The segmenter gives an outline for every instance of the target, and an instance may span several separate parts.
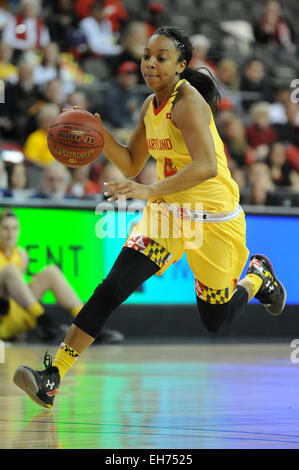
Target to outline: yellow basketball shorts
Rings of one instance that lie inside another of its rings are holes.
[[[5,315],[0,315],[0,339],[9,339],[35,327],[36,327],[36,319],[33,317],[15,301],[13,299],[9,299],[9,312]]]
[[[207,222],[188,220],[174,214],[162,203],[150,202],[144,209],[142,218],[133,228],[124,246],[132,248],[141,252],[147,256],[161,268],[156,275],[161,275],[169,266],[179,260],[186,253],[187,261],[195,277],[195,289],[197,296],[211,304],[221,304],[229,301],[246,263],[249,253],[246,244],[246,226],[244,212],[232,220],[224,222]]]

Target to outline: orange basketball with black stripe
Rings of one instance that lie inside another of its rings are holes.
[[[57,161],[65,166],[74,168],[87,165],[96,160],[101,153],[104,145],[104,129],[102,123],[91,113],[85,110],[73,109],[71,110],[62,112],[49,126],[47,137],[48,148],[53,156]]]

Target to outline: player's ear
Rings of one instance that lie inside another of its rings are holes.
[[[187,65],[187,61],[185,60],[181,60],[183,61],[179,61],[177,65],[177,70],[176,74],[179,74],[180,75],[185,69]]]

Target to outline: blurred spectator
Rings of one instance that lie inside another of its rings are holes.
[[[289,88],[285,87],[279,87],[274,93],[273,102],[270,107],[270,120],[271,124],[286,124],[288,119],[287,118],[285,109],[287,104],[290,100],[290,92]]]
[[[47,21],[51,37],[58,45],[61,50],[64,51],[68,50],[76,45],[80,44],[85,41],[79,34],[78,29],[79,19],[74,8],[73,1],[71,0],[53,0],[53,15]]]
[[[269,103],[265,102],[259,102],[251,106],[250,112],[252,123],[246,130],[247,142],[251,148],[255,149],[256,153],[256,160],[264,160],[269,152],[269,145],[270,145],[277,140],[277,136],[275,130],[270,124],[269,107],[270,107]]]
[[[157,178],[156,162],[157,161],[152,158],[150,158],[145,165],[137,177],[137,179],[138,183],[148,185],[156,183],[158,181]]]
[[[296,49],[294,42],[294,34],[290,25],[286,19],[282,18],[280,10],[280,5],[278,1],[268,0],[265,5],[264,13],[260,19],[254,23],[254,33],[256,41],[265,44],[278,47],[290,53],[294,53]]]
[[[39,0],[21,0],[20,5],[20,12],[12,17],[7,23],[3,32],[2,39],[14,49],[17,51],[22,51],[34,49],[39,49],[45,47],[50,41],[50,37],[48,29],[44,23],[40,16],[41,10],[41,5]]]
[[[32,193],[32,189],[27,189],[27,175],[26,166],[22,163],[17,163],[13,164],[9,164],[7,167],[8,179],[9,189],[11,193],[11,197],[15,199],[22,200],[28,198]]]
[[[43,54],[41,63],[35,67],[34,72],[34,83],[38,85],[42,88],[45,84],[59,76],[59,47],[57,43],[51,41],[43,50]]]
[[[38,129],[30,134],[26,140],[24,147],[24,151],[26,158],[33,163],[42,167],[51,165],[54,161],[53,157],[48,148],[47,143],[47,133],[50,123],[57,117],[60,112],[60,110],[58,106],[54,104],[47,104],[42,107],[38,114],[37,121],[38,119]]]
[[[86,95],[83,91],[79,91],[77,90],[69,95],[67,101],[67,107],[73,108],[71,107],[76,106],[87,110],[89,106],[89,102]]]
[[[292,184],[291,175],[294,170],[291,165],[287,161],[286,154],[284,145],[280,142],[276,142],[271,147],[268,159],[272,180],[276,186],[289,186]]]
[[[246,203],[256,205],[267,205],[271,202],[270,195],[270,191],[274,188],[269,167],[264,163],[259,162],[252,165],[249,170],[249,181],[251,185],[251,189],[247,199]]]
[[[64,166],[58,163],[59,162],[55,162],[46,168],[44,174],[41,188],[37,191],[31,196],[33,198],[52,199],[59,200],[68,199],[71,197],[67,193],[67,189],[69,186],[71,179],[70,173],[68,169]]]
[[[237,111],[238,113],[241,109],[241,100],[240,95],[238,90],[239,82],[238,71],[238,67],[237,63],[233,60],[229,59],[223,59],[217,64],[216,71],[216,78],[219,85],[221,94],[223,98],[229,99],[232,103]]]
[[[0,44],[0,79],[11,82],[12,83],[16,83],[18,79],[18,67],[11,62],[13,54],[13,48],[3,41],[1,41]]]
[[[293,103],[289,101],[286,105],[285,109],[287,120],[286,124],[275,124],[274,127],[278,136],[278,140],[286,144],[290,145],[294,145],[299,147],[299,103]]]
[[[272,101],[273,95],[270,84],[266,82],[265,77],[265,70],[263,62],[257,58],[252,58],[247,61],[243,74],[241,78],[240,87],[240,92],[251,93],[255,94],[251,98],[249,96],[242,99],[242,106],[247,112],[250,107],[255,101],[265,101],[269,102]]]
[[[193,48],[193,55],[190,64],[192,68],[196,69],[200,67],[206,67],[213,74],[215,74],[216,69],[214,64],[209,60],[207,58],[208,53],[210,49],[211,44],[209,39],[205,36],[200,34],[195,35],[191,36],[191,41]]]
[[[47,103],[51,103],[61,107],[62,108],[65,104],[67,100],[67,96],[64,88],[62,80],[58,78],[56,78],[47,83],[46,88],[44,92],[43,97]]]
[[[144,80],[141,73],[140,68],[140,62],[142,57],[144,53],[144,49],[148,38],[147,33],[147,28],[145,22],[137,22],[133,21],[135,22],[130,22],[124,33],[122,40],[122,44],[124,49],[122,53],[118,56],[119,63],[126,62],[135,62],[138,67],[138,72],[139,78],[138,83],[144,84]],[[114,71],[117,72],[117,70]]]
[[[87,17],[80,21],[79,26],[86,38],[89,49],[92,53],[101,56],[111,56],[118,55],[122,50],[122,46],[115,44],[112,28],[110,21],[105,18],[104,11],[104,0],[98,0],[91,6],[91,16]]]
[[[127,127],[131,128],[135,126],[138,120],[140,108],[143,102],[143,98],[140,93],[136,93],[135,86],[138,80],[138,66],[133,62],[123,62],[118,69],[117,79],[110,84],[101,106],[101,113],[103,120],[107,122],[114,127]]]
[[[112,28],[113,32],[117,32],[122,31],[124,26],[127,22],[129,18],[128,14],[124,5],[121,0],[105,0],[103,7],[103,16],[110,21]],[[83,3],[82,0],[75,0],[74,6],[78,16],[82,19],[90,16],[91,12],[91,8],[96,0],[85,0]]]
[[[18,73],[18,82],[14,84],[7,83],[5,90],[5,103],[0,106],[0,121],[1,131],[4,137],[17,142],[22,146],[28,134],[28,122],[33,107],[39,99],[39,91],[33,80],[34,65],[24,63],[20,65]]]
[[[151,2],[148,6],[148,18],[146,22],[147,32],[148,37],[150,37],[158,28],[164,24],[165,24],[165,19],[164,15],[165,11],[165,8],[163,4],[159,2]]]
[[[93,181],[89,178],[89,174],[90,170],[89,166],[82,166],[80,167],[71,169],[71,174],[72,178],[71,183],[68,190],[68,194],[76,198],[84,198],[93,197],[101,192],[98,184]]]
[[[229,164],[230,168],[238,167],[242,168],[248,164],[255,162],[255,154],[248,144],[246,137],[246,130],[244,125],[241,120],[237,116],[233,116],[227,120],[224,126],[224,131],[223,138],[226,148],[228,155],[232,160]]]
[[[100,174],[98,183],[99,183],[100,192],[104,192],[105,191],[104,182],[120,181],[124,179],[126,179],[125,178],[122,173],[114,164],[109,161],[108,161],[102,170],[101,174]]]

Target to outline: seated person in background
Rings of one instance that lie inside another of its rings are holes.
[[[265,163],[259,162],[253,164],[249,169],[249,180],[251,187],[249,192],[247,196],[246,204],[259,205],[270,205],[271,199],[270,192],[274,189],[274,185],[271,176],[270,169]]]
[[[40,302],[44,294],[49,290],[53,293],[59,305],[69,311],[70,315],[74,318],[82,308],[83,304],[59,268],[54,265],[47,266],[37,274],[33,275],[29,284],[24,279],[23,275],[27,270],[29,259],[27,252],[22,248],[18,246],[18,239],[20,228],[17,216],[11,211],[4,211],[0,216],[0,339],[8,340],[36,327],[41,338],[46,341],[56,338],[59,333],[63,334],[57,325],[53,323]],[[109,336],[109,331],[100,338],[122,340],[122,335],[117,332]]]
[[[268,154],[270,145],[277,140],[277,135],[274,128],[270,123],[270,104],[266,102],[258,102],[250,107],[250,112],[252,124],[246,128],[246,134],[248,143],[252,148],[256,150],[256,160],[264,160]]]
[[[292,186],[292,173],[296,173],[295,172],[294,168],[289,164],[287,160],[285,146],[279,142],[275,142],[270,149],[268,158],[268,162],[270,169],[272,179],[276,186]]]
[[[68,194],[73,197],[78,198],[91,198],[97,195],[99,195],[100,191],[99,185],[93,181],[89,178],[89,174],[90,170],[89,166],[83,166],[76,168],[70,168],[72,180],[68,189]]]
[[[105,164],[105,165],[100,174],[98,184],[99,182],[100,191],[103,193],[105,190],[104,182],[119,181],[125,179],[123,175],[119,169],[114,164],[109,161]]]
[[[71,179],[70,173],[69,169],[59,163],[55,161],[51,165],[46,168],[44,172],[41,188],[34,193],[33,192],[32,198],[53,199],[58,200],[69,199],[70,197],[67,193],[67,189],[70,183]]]
[[[294,33],[290,25],[286,19],[282,18],[280,8],[280,4],[278,1],[268,0],[265,5],[264,14],[254,23],[254,33],[256,41],[265,44],[279,48],[290,53],[295,53],[296,49],[295,42]]]
[[[131,21],[126,28],[122,37],[123,52],[118,56],[118,64],[125,62],[135,62],[138,68],[138,83],[144,84],[144,80],[140,68],[140,62],[143,55],[145,46],[148,39],[148,35],[146,23],[141,21]],[[117,68],[114,71],[115,75],[117,72]]]
[[[37,0],[21,0],[20,5],[20,12],[12,17],[7,23],[4,29],[2,39],[14,49],[17,51],[24,51],[34,49],[39,49],[46,46],[50,41],[50,37],[48,29],[44,23],[40,16],[41,10],[41,3]]]
[[[16,84],[7,83],[5,87],[5,103],[1,104],[0,109],[0,126],[2,134],[7,140],[11,140],[23,145],[27,135],[28,135],[28,123],[30,119],[32,107],[40,98],[38,86],[34,84],[33,78],[34,68],[34,64],[23,63],[19,66],[18,75],[18,80]]]
[[[12,198],[21,200],[25,199],[31,195],[33,189],[27,189],[27,175],[25,163],[21,162],[19,163],[12,163],[7,165],[8,181],[9,190]]]
[[[244,125],[242,121],[235,115],[230,115],[225,121],[223,127],[223,132],[222,136],[225,146],[226,153],[228,153],[228,161],[230,169],[237,167],[242,168],[247,165],[253,163],[255,160],[255,153],[251,147],[248,144],[246,137],[246,130]]]
[[[111,56],[118,55],[122,50],[122,46],[115,44],[115,40],[112,29],[112,26],[109,20],[105,18],[104,9],[104,0],[97,0],[91,7],[91,16],[87,17],[80,21],[79,26],[81,30],[85,35],[90,52],[100,56]]]
[[[48,148],[47,141],[47,134],[50,123],[59,115],[60,111],[59,107],[55,104],[45,104],[39,111],[37,117],[38,125],[38,129],[32,133],[28,136],[25,142],[24,148],[24,152],[27,160],[37,165],[44,167],[51,165],[54,161],[54,159]]]
[[[270,85],[265,79],[265,70],[263,62],[259,59],[253,57],[247,61],[241,78],[240,87],[240,92],[253,93],[255,94],[251,99],[249,95],[242,99],[242,106],[244,110],[248,111],[250,107],[254,102],[261,101],[265,101],[270,102],[273,98],[273,93]]]
[[[11,83],[16,83],[18,79],[18,67],[11,62],[11,61],[13,54],[13,48],[6,43],[2,40],[0,43],[0,79],[5,81],[9,81]]]
[[[146,23],[148,38],[153,35],[156,30],[165,23],[165,9],[164,5],[160,2],[150,2],[150,3],[147,8],[148,12],[148,16],[146,22]]]
[[[36,66],[34,72],[34,83],[38,85],[41,89],[47,83],[52,80],[60,76],[59,55],[59,47],[57,43],[51,42],[43,49],[43,53],[41,63]]]
[[[204,67],[208,69],[211,74],[215,75],[215,65],[210,61],[206,58],[210,49],[211,44],[209,39],[205,36],[200,34],[195,35],[191,36],[191,42],[193,46],[193,55],[190,64],[192,68],[196,69],[200,67]]]
[[[126,127],[129,128],[134,128],[138,120],[139,113],[144,97],[139,93],[137,93],[135,87],[138,81],[138,66],[133,62],[125,62],[119,65],[116,81],[111,82],[106,94],[101,105],[101,113],[102,119],[112,126],[118,128]]]

